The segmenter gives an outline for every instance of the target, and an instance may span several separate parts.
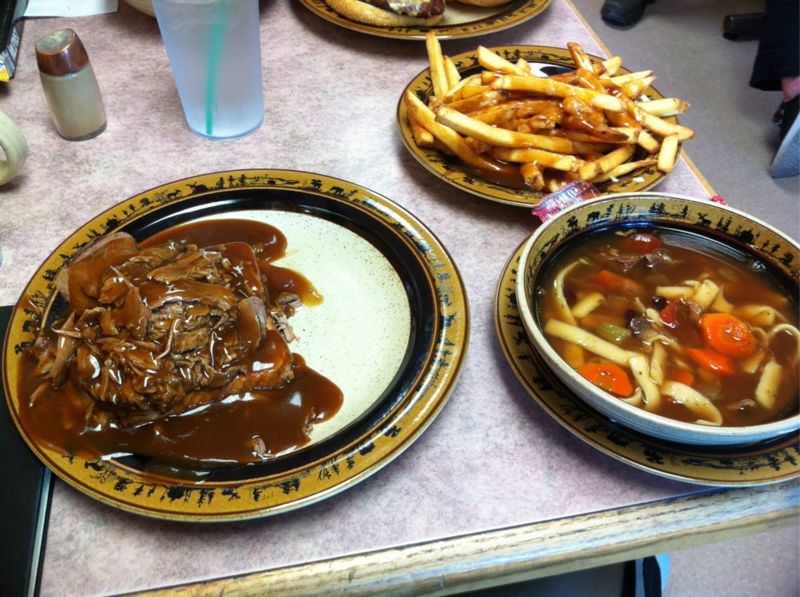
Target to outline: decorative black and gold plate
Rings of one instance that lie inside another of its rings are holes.
[[[522,248],[521,244],[507,263],[498,283],[495,301],[495,325],[503,351],[517,377],[535,400],[564,427],[586,442],[610,456],[635,467],[667,478],[696,484],[720,486],[753,486],[779,482],[800,476],[800,433],[796,432],[767,442],[716,448],[678,444],[651,437],[625,428],[594,409],[575,395],[549,370],[531,344],[519,314],[515,286]]]
[[[411,81],[402,94],[397,109],[397,126],[404,144],[414,158],[434,174],[455,187],[475,195],[497,202],[525,207],[529,207],[539,202],[549,192],[506,186],[480,177],[465,169],[463,165],[434,148],[423,148],[416,145],[408,123],[406,107],[402,98],[409,90],[426,103],[433,90],[428,68]],[[506,46],[488,48],[512,63],[524,59],[545,75],[574,70],[574,64],[568,49],[540,46]],[[602,194],[645,191],[658,184],[666,175],[654,166],[639,168],[617,179],[595,184]],[[477,50],[451,57],[462,76],[468,76],[482,70],[477,60]],[[638,147],[632,160],[656,159],[658,155],[649,153]],[[663,99],[662,95],[650,86],[644,94],[650,99]],[[620,68],[618,74],[630,74],[628,70]],[[676,117],[667,117],[667,121],[677,123]],[[603,61],[600,57],[590,56],[595,61]]]
[[[63,242],[37,270],[12,316],[4,344],[3,382],[11,415],[26,441],[39,458],[68,484],[110,505],[149,516],[195,521],[235,520],[270,515],[310,504],[354,485],[394,459],[424,431],[442,409],[457,380],[468,342],[469,324],[468,302],[460,275],[444,247],[424,225],[391,201],[352,183],[317,174],[278,170],[244,170],[203,175],[170,183],[136,195],[93,219]],[[307,445],[271,460],[247,465],[202,467],[172,475],[170,466],[160,466],[157,474],[142,455],[86,459],[54,450],[26,430],[20,419],[20,402],[29,398],[18,394],[17,381],[23,349],[33,343],[39,320],[52,318],[57,300],[54,280],[75,252],[95,237],[122,230],[141,240],[178,224],[213,218],[258,220],[274,225],[288,237],[288,255],[277,264],[306,274],[325,299],[319,306],[299,308],[291,321],[298,339],[289,345],[312,367],[336,383],[344,393],[344,406],[331,420],[314,426]]]
[[[501,31],[524,22],[538,15],[550,4],[551,0],[512,0],[507,3],[494,7],[481,7],[462,4],[452,1],[448,2],[444,17],[438,24],[428,27],[380,27],[357,22],[338,14],[323,0],[299,0],[310,10],[325,19],[343,27],[356,31],[382,37],[415,40],[423,40],[428,31],[433,30],[439,40],[473,37]]]

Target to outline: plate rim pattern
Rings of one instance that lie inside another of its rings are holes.
[[[381,469],[411,444],[430,424],[443,408],[458,379],[468,344],[470,316],[465,286],[454,261],[435,235],[409,212],[392,201],[358,185],[334,177],[300,171],[269,169],[244,169],[203,174],[160,185],[126,199],[93,218],[64,240],[37,269],[12,313],[4,343],[3,380],[7,405],[17,428],[34,453],[63,480],[79,490],[107,504],[129,511],[159,518],[193,521],[237,520],[267,516],[313,503],[346,489]],[[211,201],[222,191],[260,191],[281,190],[312,194],[347,204],[368,214],[382,228],[401,239],[421,262],[427,279],[421,282],[431,287],[435,323],[431,348],[412,385],[392,411],[377,424],[346,446],[335,445],[329,454],[297,469],[245,480],[196,483],[142,473],[112,459],[88,460],[60,453],[31,439],[20,425],[15,379],[21,352],[34,339],[38,313],[46,313],[54,299],[56,277],[71,255],[88,240],[115,230],[165,206]]]

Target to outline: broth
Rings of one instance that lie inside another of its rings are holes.
[[[658,415],[685,422],[736,427],[767,423],[797,414],[799,346],[797,289],[789,290],[787,280],[750,255],[722,243],[684,230],[667,228],[641,229],[605,230],[583,235],[563,248],[546,265],[536,291],[539,321],[549,343],[566,362],[592,383],[620,399]]]
[[[304,305],[320,304],[322,297],[302,275],[271,263],[283,256],[288,242],[279,230],[267,224],[246,220],[211,220],[173,227],[136,245],[124,238],[97,257],[81,262],[67,277],[70,305],[40,332],[41,345],[60,345],[65,339],[79,343],[65,359],[63,380],[59,384],[42,359],[43,349],[37,347],[23,356],[18,381],[21,424],[31,436],[61,452],[86,457],[133,454],[168,462],[210,464],[234,464],[268,460],[308,444],[311,425],[333,418],[344,400],[339,388],[289,351],[287,332],[258,319],[285,320],[297,306],[297,295]],[[176,256],[152,269],[139,264],[148,251],[171,251],[178,245]],[[128,296],[135,290],[150,313],[149,322],[129,316]],[[200,271],[209,260],[224,274],[222,281],[209,282],[217,274]],[[254,316],[245,316],[256,297],[261,305]],[[170,315],[169,307],[178,296],[180,315]],[[113,303],[116,292],[127,292],[125,298]],[[101,385],[101,365],[110,371]],[[168,323],[159,324],[159,313],[164,313]],[[94,319],[85,315],[94,309],[99,313]],[[59,349],[49,349],[57,357]]]

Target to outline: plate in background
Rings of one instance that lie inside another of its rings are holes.
[[[212,217],[260,219],[285,231],[288,241],[287,257],[276,263],[305,273],[326,300],[317,307],[301,307],[290,322],[300,339],[289,346],[311,366],[341,387],[345,395],[342,410],[312,434],[310,443],[287,455],[253,465],[207,467],[190,471],[193,476],[173,476],[162,466],[158,475],[146,457],[85,459],[60,453],[39,441],[21,426],[16,381],[22,351],[35,340],[37,313],[29,307],[15,308],[5,341],[3,379],[7,400],[14,422],[35,454],[62,479],[92,497],[129,511],[161,518],[200,521],[233,520],[269,515],[310,504],[354,485],[395,458],[425,430],[443,407],[456,382],[465,354],[469,331],[468,303],[460,276],[447,251],[421,222],[392,202],[352,183],[321,175],[283,170],[246,170],[203,175],[166,184],[130,198],[93,219],[63,242],[43,263],[23,293],[46,319],[55,302],[55,278],[73,253],[92,238],[115,231],[127,231],[139,241],[175,225]]]
[[[519,246],[506,264],[498,283],[495,300],[495,325],[503,352],[517,377],[538,404],[566,429],[606,454],[635,467],[666,478],[703,485],[739,487],[761,485],[784,481],[800,476],[800,431],[776,439],[742,446],[710,447],[685,445],[657,439],[625,428],[594,409],[569,390],[547,366],[531,344],[519,314],[515,289],[516,274],[524,243]]]
[[[514,0],[496,7],[480,7],[461,4],[452,0],[448,2],[443,19],[438,24],[428,27],[380,27],[357,22],[338,14],[323,0],[300,0],[306,7],[319,16],[340,26],[356,31],[382,37],[401,39],[424,40],[427,31],[433,30],[439,40],[473,37],[501,31],[527,21],[540,13],[550,4],[551,0]]]
[[[434,174],[455,187],[470,193],[496,202],[525,207],[534,206],[549,192],[507,186],[484,179],[466,169],[457,161],[446,156],[438,150],[418,147],[414,141],[407,119],[407,109],[402,98],[409,90],[426,103],[433,90],[428,68],[413,79],[403,92],[397,107],[397,126],[404,144],[414,158]],[[505,46],[488,48],[512,63],[522,59],[531,63],[532,68],[544,68],[547,75],[548,66],[561,70],[574,70],[574,64],[568,49],[539,46]],[[595,184],[602,194],[643,191],[651,188],[660,182],[667,175],[652,166],[637,169],[613,181]],[[451,57],[463,77],[485,70],[478,64],[477,50]],[[658,154],[649,154],[640,147],[631,160],[656,159]],[[662,99],[662,95],[652,87],[648,87],[645,94],[649,99]],[[628,69],[620,68],[618,74],[629,74]],[[670,117],[664,120],[677,123],[677,119]],[[593,60],[602,61],[600,57],[590,56]]]

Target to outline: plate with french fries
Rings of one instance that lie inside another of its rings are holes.
[[[303,5],[322,18],[345,28],[376,36],[399,39],[424,40],[427,32],[433,30],[439,39],[451,39],[464,38],[493,33],[518,25],[538,15],[550,4],[552,0],[510,0],[501,4],[491,1],[475,0],[447,1],[444,14],[439,22],[434,25],[380,26],[356,21],[339,14],[324,0],[300,0]]]
[[[577,43],[569,43],[567,48],[532,46],[479,47],[476,51],[445,57],[434,34],[426,37],[430,66],[407,86],[398,104],[397,118],[400,135],[411,154],[430,171],[456,187],[486,199],[519,206],[532,206],[550,193],[576,180],[590,181],[602,194],[643,191],[657,185],[672,169],[684,141],[694,136],[694,131],[679,124],[676,117],[690,106],[678,98],[666,98],[651,86],[655,78],[651,70],[633,72],[623,67],[621,57],[603,58],[587,55]]]

